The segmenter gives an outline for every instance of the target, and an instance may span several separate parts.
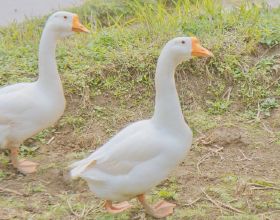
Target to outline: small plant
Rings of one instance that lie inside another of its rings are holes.
[[[167,191],[169,190],[161,189],[163,190],[159,190],[157,193],[157,194],[160,198],[167,199],[171,199],[175,200],[176,194],[176,192],[172,191]]]
[[[78,129],[84,126],[85,122],[86,122],[84,118],[80,116],[74,116],[68,115],[63,118],[62,117],[61,124],[62,126],[67,125],[69,125],[73,127],[73,129]]]
[[[50,133],[55,131],[55,129],[46,129],[44,130],[39,133],[34,137],[31,139],[33,139],[40,142],[40,143],[45,144],[46,144],[47,140],[46,142],[46,138]]]
[[[29,184],[31,185],[28,185],[28,192],[31,193],[36,193],[45,192],[46,190],[44,185],[40,184],[35,184],[37,185],[33,184]]]
[[[272,68],[271,68],[275,63],[274,59],[272,58],[265,58],[267,59],[262,59],[257,65],[257,69],[262,70],[266,72],[268,72],[272,70]]]
[[[23,156],[34,156],[36,151],[40,148],[37,146],[32,147],[24,146],[24,145],[20,147],[20,154]]]
[[[156,193],[156,195],[157,195],[161,198],[169,200],[176,200],[178,189],[178,183],[176,179],[177,178],[169,178],[165,183]]]
[[[208,101],[207,104],[209,105],[208,112],[215,115],[217,114],[221,114],[225,113],[228,109],[231,103],[230,101],[224,100],[217,100],[219,101],[211,102],[213,101]]]
[[[4,154],[6,153],[1,153],[0,156],[0,163],[6,166],[8,166],[9,162],[9,158]]]
[[[237,176],[233,174],[227,174],[222,178],[224,179],[222,179],[224,183],[231,184],[236,184],[236,183],[238,180],[238,176]]]
[[[270,117],[270,111],[273,109],[278,107],[279,105],[276,99],[274,98],[268,98],[264,100],[260,105],[260,109],[263,114],[268,117],[269,115]]]
[[[256,115],[257,115],[256,111],[251,109],[247,109],[249,110],[245,110],[244,114],[243,114],[245,118],[252,120],[252,119],[256,119]]]
[[[249,181],[252,183],[253,183],[257,184],[261,186],[268,187],[273,187],[274,185],[275,184],[264,180],[255,180],[253,179]]]
[[[4,179],[7,175],[4,171],[0,170],[0,181]]]

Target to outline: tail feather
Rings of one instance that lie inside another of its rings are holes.
[[[70,174],[71,178],[77,178],[81,176],[83,172],[87,170],[89,168],[90,168],[96,164],[96,160],[94,160],[89,157],[89,158],[84,159],[73,163],[73,164],[69,165],[71,166],[69,167],[73,169],[70,171]]]
[[[86,171],[91,168],[92,169],[96,164],[98,160],[98,163],[102,162],[107,159],[107,157],[102,150],[102,148],[94,152],[86,158],[82,160],[74,162],[74,163],[69,166],[72,170],[70,172],[70,176],[73,178],[82,177],[83,173]]]
[[[78,161],[76,161],[70,165],[69,164],[69,168],[73,169],[83,164],[84,162],[84,160],[88,159],[86,158]]]

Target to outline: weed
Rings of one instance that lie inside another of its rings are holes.
[[[0,181],[4,179],[7,175],[4,171],[0,170]]]
[[[209,106],[208,112],[212,114],[220,114],[225,113],[228,109],[230,105],[230,102],[225,100],[220,100],[218,101],[213,102],[209,101],[207,102]]]
[[[6,156],[5,153],[1,153],[0,156],[0,163],[4,165],[4,166],[8,166],[9,162],[9,160]]]
[[[200,111],[192,112],[188,111],[190,112],[186,112],[186,116],[188,123],[191,127],[194,133],[195,134],[205,132],[213,128],[217,125],[217,122],[212,118],[208,112]]]
[[[233,174],[228,174],[223,177],[223,182],[227,184],[236,184],[236,183],[238,180],[238,176],[237,176]]]
[[[243,215],[233,216],[221,216],[216,219],[219,220],[260,220],[261,218],[257,216],[259,215],[253,215],[241,214]]]
[[[270,116],[270,111],[275,108],[279,106],[279,105],[276,99],[274,98],[269,98],[265,99],[260,105],[261,111],[261,113],[262,111],[265,116]]]
[[[38,146],[30,147],[23,145],[20,147],[20,154],[23,156],[34,156],[36,151],[40,148]]]
[[[42,185],[30,185],[30,187],[28,189],[29,193],[36,193],[45,192],[46,191],[44,186]]]
[[[60,124],[61,126],[68,125],[72,126],[73,129],[79,129],[83,127],[85,123],[85,119],[81,116],[75,116],[69,115],[67,116],[67,115],[65,116],[61,119]]]
[[[56,131],[56,129],[54,128],[48,128],[44,130],[39,133],[34,137],[32,139],[39,142],[43,144],[46,144],[47,142],[46,137],[52,133]]]
[[[205,205],[199,205],[198,207],[192,208],[186,208],[179,210],[177,215],[178,219],[200,219],[207,218],[207,209],[209,209],[209,206]],[[168,219],[177,219],[175,218],[169,217]]]
[[[169,191],[165,189],[162,189],[158,191],[157,194],[160,198],[167,199],[173,199],[173,201],[176,197],[176,192],[172,191]]]

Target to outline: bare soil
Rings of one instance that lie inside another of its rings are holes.
[[[276,142],[276,134],[280,126],[280,110],[276,109],[269,119],[261,119],[260,123],[243,120],[230,114],[216,118],[219,126],[197,136],[192,149],[182,164],[174,172],[169,179],[160,185],[157,189],[164,188],[176,183],[176,199],[177,207],[174,219],[214,219],[226,215],[242,215],[236,211],[226,208],[220,204],[225,204],[234,207],[242,212],[259,216],[269,216],[269,219],[280,219],[279,193],[280,155],[279,146]],[[47,138],[53,140],[49,145],[35,142],[40,148],[33,159],[41,164],[39,171],[36,175],[24,176],[16,172],[10,165],[6,166],[2,164],[1,169],[5,170],[7,175],[1,182],[1,188],[15,191],[7,191],[0,189],[0,198],[4,201],[0,203],[0,219],[36,219],[40,216],[44,219],[100,219],[95,217],[93,209],[86,216],[81,217],[76,213],[71,211],[71,199],[82,204],[90,203],[97,207],[100,201],[91,194],[86,185],[82,180],[71,182],[68,177],[67,168],[68,162],[75,159],[75,153],[79,154],[81,150],[86,151],[95,148],[97,137],[101,138],[100,142],[104,142],[109,137],[103,129],[98,128],[95,121],[92,125],[94,132],[90,132],[79,135],[73,133],[71,128],[64,128],[59,132]],[[152,219],[145,215],[139,204],[132,202],[136,206],[128,214],[130,219]],[[205,216],[198,214],[188,218],[180,214],[201,207],[206,210]],[[65,214],[59,217],[50,209],[58,206],[65,206]],[[207,196],[220,203],[214,204]],[[102,208],[98,208],[98,213],[103,213]],[[127,219],[121,217],[115,219]],[[87,154],[82,152],[82,156]]]

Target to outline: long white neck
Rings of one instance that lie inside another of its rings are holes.
[[[155,109],[154,114],[152,119],[158,124],[162,126],[166,126],[171,129],[177,129],[182,127],[180,126],[185,126],[185,122],[176,88],[174,76],[175,71],[177,64],[172,61],[168,56],[166,52],[163,52],[160,56],[158,60],[155,78],[156,95],[155,102]]]
[[[57,38],[56,33],[51,30],[50,30],[48,26],[46,26],[43,31],[39,47],[39,77],[38,81],[39,85],[43,87],[47,90],[51,92],[55,92],[57,95],[57,92],[63,93],[63,90],[60,77],[58,73],[55,54],[56,44]]]

